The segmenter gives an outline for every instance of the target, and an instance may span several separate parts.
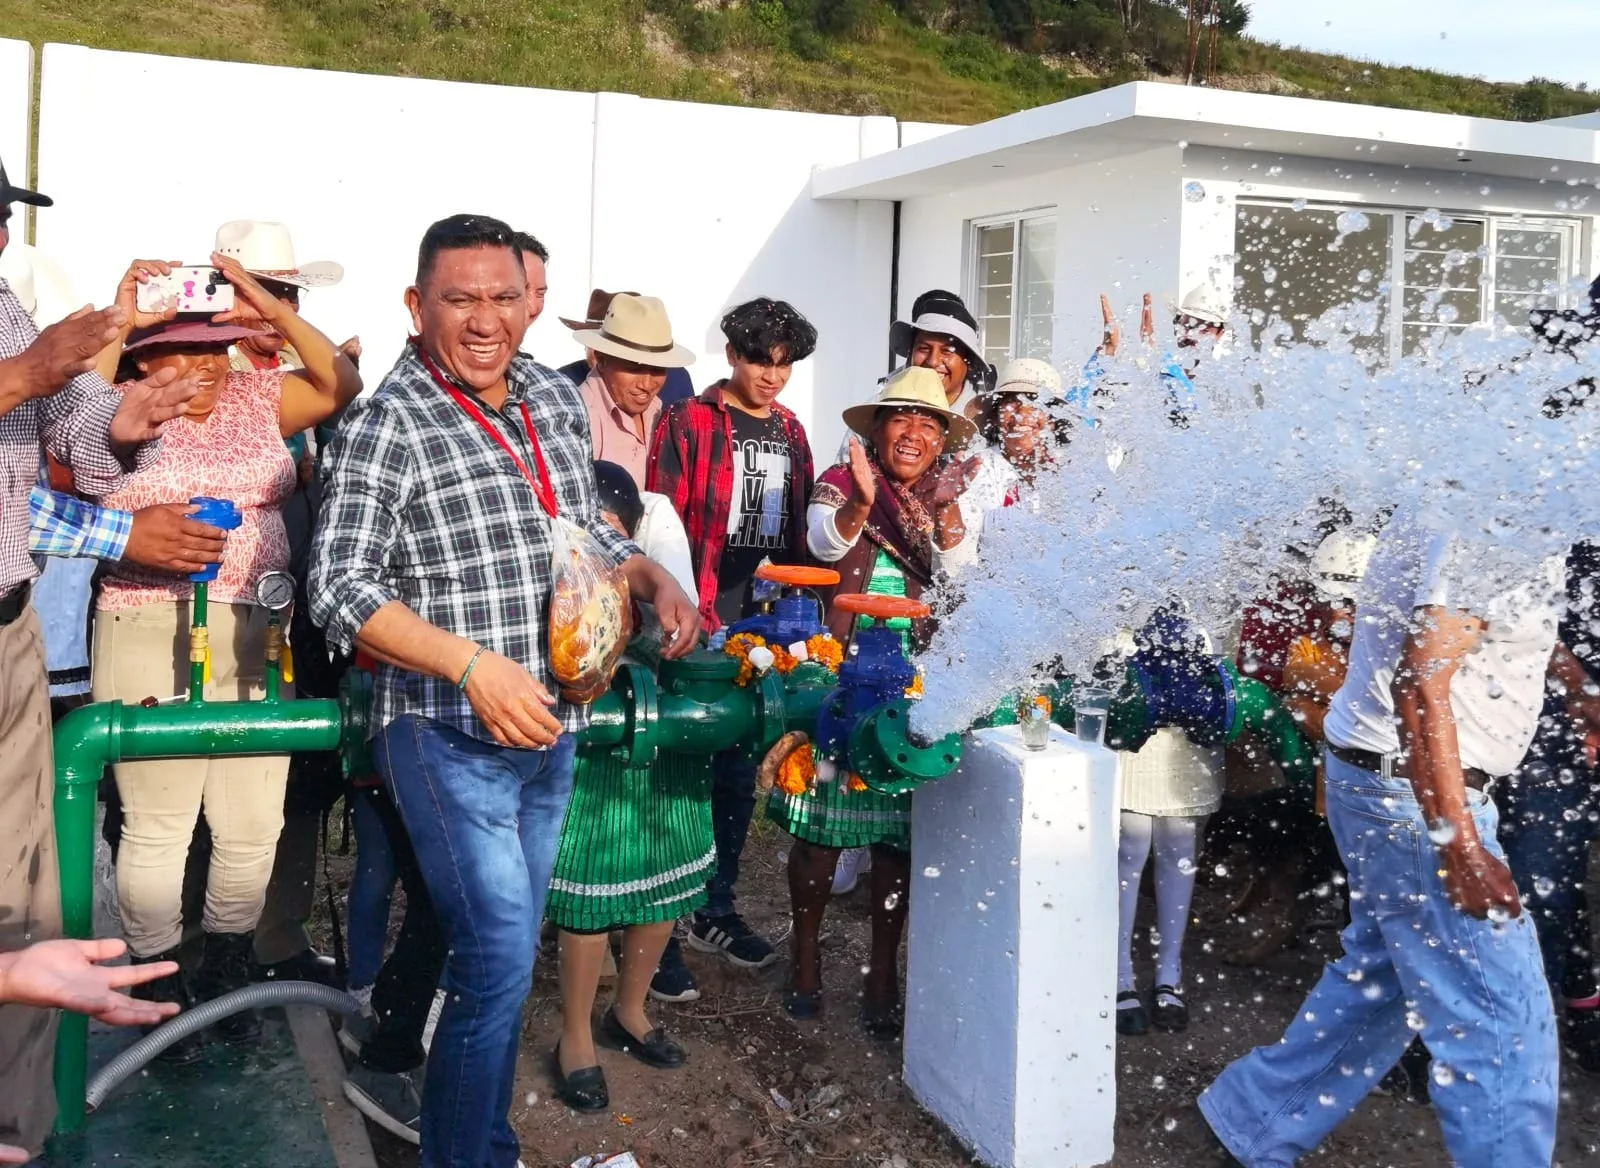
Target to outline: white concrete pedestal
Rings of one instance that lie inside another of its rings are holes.
[[[919,1101],[993,1168],[1089,1168],[1112,1159],[1115,1109],[1114,1010],[1118,921],[1116,755],[1056,729],[1046,751],[1025,751],[1015,726],[971,734],[959,773],[919,789],[915,795],[904,1061],[904,1081]]]

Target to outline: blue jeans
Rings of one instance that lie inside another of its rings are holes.
[[[1453,907],[1437,874],[1435,851],[1409,783],[1355,768],[1329,755],[1326,762],[1328,820],[1348,868],[1352,921],[1342,935],[1343,955],[1328,966],[1278,1044],[1258,1048],[1226,1068],[1198,1102],[1214,1132],[1248,1168],[1287,1168],[1316,1146],[1358,1105],[1419,1033],[1433,1056],[1432,1100],[1452,1162],[1459,1168],[1548,1167],[1555,1137],[1558,1059],[1553,1010],[1530,915],[1500,924],[1472,919]],[[1484,846],[1498,854],[1495,807],[1482,793],[1468,791],[1472,814]]]
[[[348,914],[349,958],[348,983],[352,990],[371,987],[376,979],[384,958],[392,894],[398,875],[394,856],[374,800],[386,797],[376,787],[353,789],[350,800],[351,816],[356,846],[356,862],[348,892]]]
[[[1585,998],[1596,992],[1590,964],[1589,928],[1582,901],[1590,845],[1596,834],[1600,802],[1596,771],[1587,766],[1580,737],[1569,718],[1547,709],[1530,752],[1519,771],[1494,789],[1500,816],[1500,839],[1525,907],[1536,927],[1552,995]]]
[[[696,915],[715,919],[735,912],[734,887],[739,875],[740,859],[754,811],[756,801],[755,786],[757,763],[749,759],[740,748],[732,748],[715,755],[712,763],[713,777],[711,800],[714,840],[717,856],[717,869],[707,885],[707,901]]]
[[[447,997],[428,1058],[421,1121],[421,1168],[515,1168],[519,1145],[508,1123],[521,1029],[521,1011],[530,986],[547,888],[572,784],[574,739],[566,734],[548,751],[516,750],[477,740],[437,722],[407,714],[383,728],[374,747],[378,769],[398,809],[450,949],[443,982]]]

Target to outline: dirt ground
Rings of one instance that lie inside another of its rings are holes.
[[[824,926],[826,1015],[815,1023],[796,1024],[780,1010],[784,964],[753,975],[693,952],[685,953],[703,991],[702,1001],[680,1006],[653,1005],[653,1019],[669,1028],[691,1053],[688,1065],[672,1073],[652,1070],[618,1053],[601,1051],[614,1108],[610,1114],[579,1117],[553,1099],[547,1061],[560,1027],[553,954],[543,953],[524,1021],[526,1039],[513,1118],[529,1168],[565,1168],[581,1155],[631,1150],[645,1168],[788,1168],[826,1164],[846,1168],[955,1168],[976,1162],[911,1099],[900,1081],[900,1046],[868,1039],[855,1023],[861,968],[866,959],[869,903],[864,885],[835,903]],[[1193,1022],[1184,1034],[1119,1039],[1115,1168],[1183,1168],[1208,1162],[1191,1124],[1170,1122],[1228,1062],[1256,1045],[1275,1040],[1337,944],[1333,930],[1317,932],[1257,970],[1231,969],[1220,958],[1248,932],[1246,926],[1221,920],[1242,878],[1207,867],[1186,947],[1186,977]],[[1448,1163],[1430,1108],[1373,1095],[1306,1164],[1324,1168],[1437,1168]],[[752,924],[774,939],[789,928],[782,856],[788,838],[765,826],[752,834],[740,883],[740,907]],[[1600,1081],[1567,1065],[1563,1069],[1557,1166],[1600,1164]],[[411,1168],[416,1151],[375,1130],[374,1139],[383,1168]]]

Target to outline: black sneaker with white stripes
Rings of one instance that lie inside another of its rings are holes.
[[[777,960],[778,955],[770,944],[756,933],[736,913],[712,918],[696,915],[687,939],[689,945],[697,951],[708,953],[719,953],[736,966],[751,969],[765,968]]]

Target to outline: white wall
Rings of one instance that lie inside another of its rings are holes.
[[[538,235],[553,252],[554,305],[586,299],[593,95],[347,74],[98,51],[50,44],[43,55],[39,172],[58,205],[40,218],[39,245],[64,265],[82,294],[106,302],[130,259],[136,256],[206,262],[219,223],[240,217],[288,222],[299,260],[334,259],[347,267],[343,284],[305,296],[302,311],[336,340],[360,333],[369,382],[390,366],[410,326],[400,299],[414,272],[417,242],[428,223],[452,212],[473,211],[495,215]],[[157,126],[107,135],[106,111],[164,101],[181,94],[195,95],[192,111],[172,120],[171,138]],[[270,146],[269,161],[246,160],[242,146],[254,139]],[[551,313],[529,340],[534,348],[559,328]],[[242,130],[239,110],[274,111],[249,115]]]
[[[32,68],[32,47],[26,41],[0,40],[0,161],[4,161],[11,183],[28,188],[28,138]],[[18,239],[22,238],[22,225],[20,221],[12,225]]]
[[[689,373],[701,387],[726,373],[718,322],[726,307],[757,294],[789,299],[820,328],[818,356],[798,367],[785,399],[812,431],[815,447],[832,453],[844,429],[838,412],[870,392],[882,369],[888,310],[890,212],[886,206],[815,202],[808,195],[811,170],[895,148],[895,121],[739,108],[588,94],[244,65],[50,45],[44,53],[39,171],[59,205],[41,220],[39,242],[65,267],[83,294],[105,302],[134,256],[204,262],[217,224],[235,218],[278,219],[291,225],[299,259],[335,259],[347,267],[343,284],[304,297],[304,313],[337,340],[360,333],[369,385],[390,366],[410,326],[400,298],[413,276],[417,243],[428,222],[459,210],[492,214],[537,235],[551,250],[547,309],[525,346],[551,365],[582,355],[556,316],[582,316],[591,286],[634,289],[665,299],[679,339],[702,357]],[[104,111],[170,94],[207,94],[182,121],[183,149],[138,132],[105,136]],[[243,162],[236,109],[276,110],[275,126],[257,118],[248,131],[273,145],[270,165]],[[308,143],[303,163],[289,144]]]
[[[1175,145],[1012,181],[1003,179],[941,195],[908,200],[903,205],[900,272],[902,306],[926,288],[943,287],[966,293],[967,243],[966,226],[971,220],[1002,214],[1054,210],[1057,220],[1057,241],[1054,351],[1057,367],[1074,372],[1102,338],[1099,294],[1106,293],[1125,325],[1136,330],[1141,295],[1148,290],[1159,302],[1177,297],[1181,184],[1180,153]]]
[[[602,93],[594,167],[593,277],[601,287],[636,289],[665,299],[679,340],[700,356],[690,375],[702,387],[727,373],[719,322],[726,308],[760,294],[790,301],[817,326],[821,339],[816,357],[797,366],[783,400],[806,424],[819,459],[831,456],[844,432],[839,411],[871,393],[880,370],[888,317],[889,213],[885,206],[811,200],[808,186],[813,167],[856,160],[865,146],[872,153],[894,144],[880,123],[864,136],[861,118],[682,103]]]

